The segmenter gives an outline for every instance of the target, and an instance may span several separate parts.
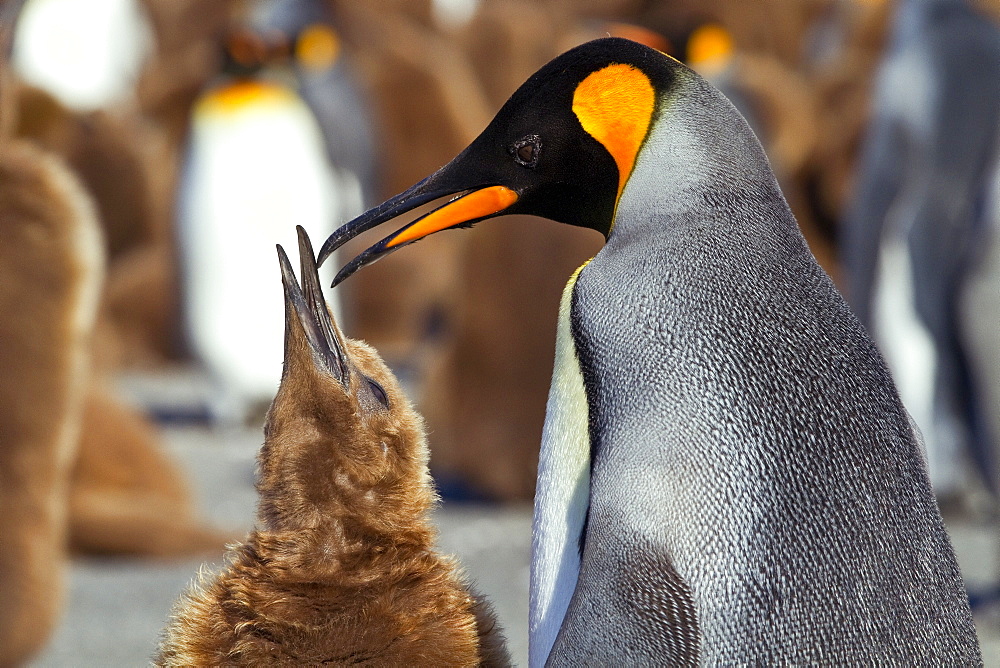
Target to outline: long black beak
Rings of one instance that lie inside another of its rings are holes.
[[[350,366],[346,355],[342,336],[331,316],[320,286],[317,265],[309,236],[301,226],[297,226],[302,284],[300,288],[286,254],[280,244],[277,248],[286,303],[286,364],[288,359],[288,348],[292,334],[293,318],[297,319],[319,365],[332,375],[346,387],[350,385]]]
[[[470,225],[502,213],[518,200],[518,193],[504,186],[487,183],[459,185],[452,176],[456,171],[456,160],[402,193],[373,208],[337,229],[322,246],[318,261],[320,265],[336,250],[348,241],[364,232],[428,202],[449,195],[461,194],[427,214],[415,220],[367,249],[352,260],[338,272],[333,283],[334,287],[362,267],[400,248],[439,230]]]

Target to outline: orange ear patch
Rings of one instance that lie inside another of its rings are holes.
[[[305,67],[313,71],[322,71],[332,66],[339,56],[341,49],[341,42],[336,32],[330,27],[320,24],[316,24],[308,27],[300,33],[295,51],[296,59]]]
[[[578,85],[574,93],[572,108],[584,129],[607,149],[617,163],[619,174],[618,195],[620,195],[631,172],[641,144],[647,133],[652,117],[655,101],[654,89],[648,77],[635,67],[625,64],[612,64],[589,75]]]

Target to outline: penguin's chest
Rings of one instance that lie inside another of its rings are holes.
[[[696,581],[719,572],[735,573],[772,549],[770,527],[791,512],[780,501],[805,486],[796,470],[826,455],[808,443],[821,437],[823,415],[833,410],[826,400],[830,392],[818,370],[824,354],[808,351],[809,344],[821,349],[820,323],[811,316],[782,312],[779,304],[763,298],[757,275],[739,270],[734,261],[718,262],[719,269],[666,261],[668,250],[595,259],[580,276],[574,292],[571,322],[586,393],[591,456],[591,506],[587,532],[628,532],[669,556],[683,577]],[[800,400],[805,393],[817,395],[813,404]]]
[[[591,454],[590,501],[578,588],[566,618],[582,630],[599,617],[617,619],[614,637],[636,639],[628,646],[643,649],[650,636],[690,642],[676,634],[696,628],[700,660],[724,665],[766,649],[776,663],[819,660],[825,656],[860,656],[869,648],[860,629],[896,623],[881,611],[889,600],[904,600],[912,587],[932,592],[934,585],[899,559],[927,529],[926,487],[906,420],[875,350],[832,287],[804,257],[799,266],[762,260],[739,267],[740,255],[691,269],[685,261],[661,264],[645,249],[633,256],[597,257],[580,276],[574,291],[571,322],[587,399]],[[901,498],[920,510],[903,518],[897,511]],[[663,598],[647,601],[650,590]]]

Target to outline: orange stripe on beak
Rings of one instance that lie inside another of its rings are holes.
[[[385,245],[387,249],[422,238],[432,233],[472,220],[495,214],[512,205],[518,198],[517,193],[503,186],[491,186],[470,193],[455,200],[428,214],[403,230]]]

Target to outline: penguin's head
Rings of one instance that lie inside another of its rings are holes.
[[[326,522],[351,518],[350,527],[343,527],[343,532],[355,532],[353,538],[404,530],[436,500],[427,470],[428,453],[421,419],[406,398],[393,374],[370,346],[343,336],[331,315],[321,291],[313,249],[305,231],[298,226],[301,284],[297,281],[284,249],[278,246],[285,301],[284,366],[281,381],[265,423],[265,442],[259,457],[258,491],[261,497],[261,515],[270,528],[312,529]]]
[[[508,100],[480,136],[447,165],[409,189],[347,223],[327,239],[320,252],[320,263],[349,239],[432,200],[451,195],[453,199],[367,249],[338,272],[335,285],[361,267],[397,249],[443,229],[471,226],[480,221],[504,214],[530,214],[610,234],[618,201],[661,104],[688,70],[679,62],[653,49],[622,38],[605,38],[581,45],[556,58],[528,79]]]

